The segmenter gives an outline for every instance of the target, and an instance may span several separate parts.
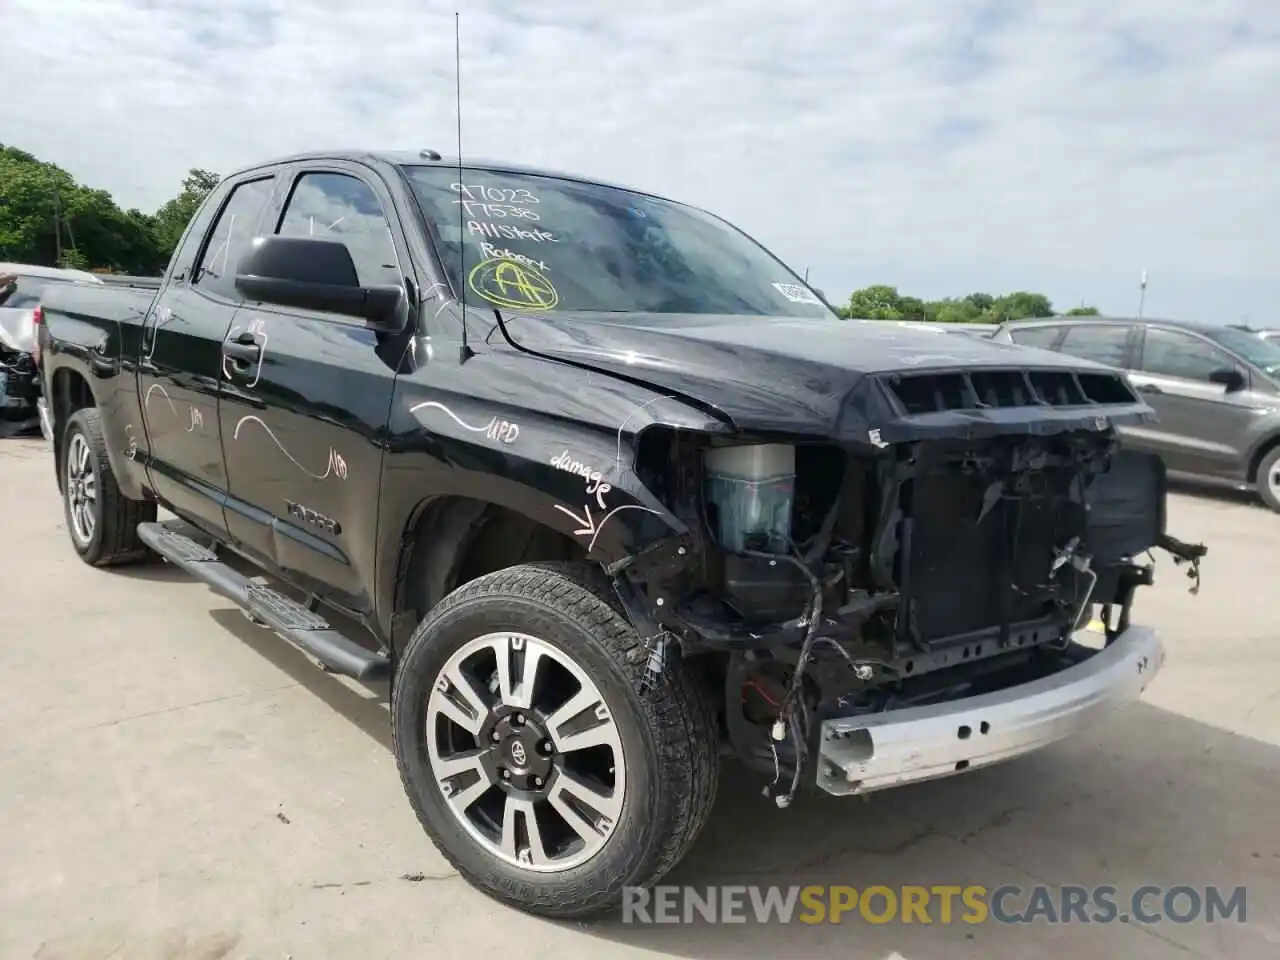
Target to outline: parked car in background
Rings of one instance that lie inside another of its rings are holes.
[[[928,330],[946,333],[956,333],[990,339],[998,329],[997,325],[986,323],[959,323],[899,320],[894,322],[901,326]]]
[[[1256,490],[1270,508],[1280,513],[1280,341],[1266,339],[1238,327],[1169,320],[1090,318],[1008,322],[1000,328],[994,340],[1057,351],[1121,369],[1159,417],[1159,422],[1122,427],[1120,433],[1130,447],[1160,454],[1172,476]]]
[[[1234,329],[1239,329],[1253,334],[1264,340],[1272,342],[1280,343],[1280,328],[1257,328],[1247,325],[1232,325]]]
[[[85,271],[62,269],[26,264],[0,263],[0,437],[33,431],[41,426],[37,405],[40,394],[40,383],[33,353],[35,346],[35,331],[43,291],[48,284],[72,281],[100,282],[96,275]]]
[[[938,322],[931,325],[943,328],[947,332],[989,339],[993,337],[998,328],[997,324],[980,322],[970,323],[958,323]]]

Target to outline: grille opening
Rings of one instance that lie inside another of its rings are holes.
[[[900,379],[893,387],[895,393],[909,414],[920,414],[946,410],[965,409],[974,405],[963,374],[940,374],[908,377]]]
[[[1027,383],[1020,371],[981,371],[973,373],[970,377],[975,393],[987,407],[1015,407],[1031,405],[1035,403],[1027,387]]]
[[[910,416],[945,411],[1022,407],[1041,405],[1060,406],[1091,406],[1097,404],[1130,404],[1136,402],[1136,396],[1122,377],[1106,373],[1076,373],[1065,371],[982,370],[969,373],[935,373],[893,377],[889,386]]]
[[[1029,380],[1041,398],[1047,403],[1054,406],[1075,406],[1089,403],[1075,375],[1067,372],[1031,371],[1028,375]]]
[[[1128,385],[1121,378],[1106,374],[1090,374],[1078,374],[1077,379],[1087,398],[1093,402],[1103,404],[1126,404],[1135,402],[1137,398]]]

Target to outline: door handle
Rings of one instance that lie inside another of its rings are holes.
[[[237,360],[245,362],[252,362],[257,360],[261,353],[261,345],[254,340],[251,335],[246,335],[224,342],[224,354]]]
[[[1135,387],[1139,392],[1151,394],[1160,394],[1164,392],[1158,385],[1149,383],[1147,384],[1140,384]]]

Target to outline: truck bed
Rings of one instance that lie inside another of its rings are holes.
[[[158,290],[163,283],[163,276],[144,276],[105,274],[100,276],[104,284],[115,286],[126,286]]]
[[[116,284],[68,283],[50,286],[42,305],[46,314],[57,313],[72,321],[90,321],[96,326],[106,324],[141,324],[155,299],[158,287],[129,284]]]

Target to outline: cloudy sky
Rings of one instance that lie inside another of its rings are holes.
[[[10,57],[0,115],[0,142],[22,147],[113,193],[122,205],[152,210],[172,194],[193,165],[223,171],[280,153],[331,146],[455,149],[453,11],[462,6],[464,155],[501,157],[634,184],[711,209],[744,227],[837,300],[854,287],[882,281],[926,297],[1023,288],[1047,292],[1061,310],[1086,301],[1114,314],[1136,311],[1140,271],[1148,270],[1147,314],[1280,323],[1280,0],[679,0],[580,3],[569,0],[373,0],[0,0],[0,34]]]

